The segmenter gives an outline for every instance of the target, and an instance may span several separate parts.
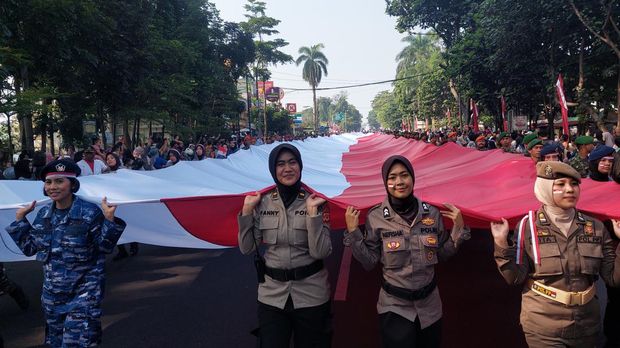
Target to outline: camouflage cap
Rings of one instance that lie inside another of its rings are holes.
[[[536,168],[537,177],[545,179],[553,180],[566,177],[572,178],[581,183],[581,177],[579,173],[573,168],[569,165],[562,162],[556,161],[543,161],[537,163]]]

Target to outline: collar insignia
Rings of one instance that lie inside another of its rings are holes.
[[[383,217],[386,218],[390,217],[390,212],[388,207],[385,207],[383,210]]]
[[[543,224],[547,224],[548,222],[546,216],[543,212],[540,212],[538,215],[538,217],[539,221]]]

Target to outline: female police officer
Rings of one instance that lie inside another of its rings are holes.
[[[462,216],[459,210],[451,204],[444,204],[448,211],[441,211],[413,196],[414,172],[409,160],[401,156],[392,156],[385,161],[382,168],[382,176],[388,195],[382,203],[370,209],[367,216],[364,235],[358,227],[360,211],[348,206],[345,217],[347,226],[344,241],[345,245],[352,247],[353,256],[368,270],[372,269],[380,258],[383,265],[383,282],[378,301],[377,308],[379,315],[383,347],[438,347],[440,343],[441,329],[441,302],[437,288],[434,267],[439,258],[443,259],[454,254],[462,241],[469,238],[469,230],[465,228]],[[442,215],[451,219],[455,223],[451,232],[444,231]]]
[[[44,263],[44,279],[41,299],[46,318],[46,343],[53,347],[89,347],[99,345],[101,338],[101,303],[103,296],[105,276],[104,272],[105,254],[111,253],[126,224],[114,216],[116,207],[107,204],[106,198],[102,199],[101,209],[91,203],[82,200],[73,194],[79,190],[79,182],[76,178],[80,173],[79,167],[70,160],[62,159],[50,163],[43,168],[41,175],[44,182],[44,194],[50,197],[53,202],[41,208],[32,224],[24,217],[33,210],[36,202],[17,210],[16,219],[6,230],[26,256],[36,255],[36,259]]]
[[[568,165],[560,162],[539,162],[536,167],[537,177],[534,187],[535,196],[543,205],[536,211],[531,211],[520,221],[514,238],[508,240],[509,225],[504,218],[501,223],[490,223],[495,243],[495,260],[502,275],[509,284],[526,284],[522,292],[521,323],[529,347],[596,347],[600,327],[600,310],[594,283],[600,275],[606,283],[612,286],[620,286],[620,262],[619,249],[614,250],[611,237],[601,222],[578,211],[575,207],[579,198],[581,177],[577,171]],[[613,221],[615,233],[620,236],[618,221]]]
[[[238,217],[239,233],[238,237],[240,249],[243,254],[248,254],[254,251],[258,254],[257,245],[261,243],[267,244],[263,261],[260,255],[257,270],[266,276],[258,286],[258,302],[259,338],[261,347],[289,347],[291,335],[294,336],[295,347],[330,347],[330,290],[327,271],[323,265],[322,259],[330,255],[332,248],[328,224],[322,215],[321,205],[326,201],[313,194],[308,194],[301,185],[302,160],[297,148],[289,144],[281,144],[272,150],[269,157],[269,169],[277,187],[263,195],[259,194],[246,196],[240,216]]]

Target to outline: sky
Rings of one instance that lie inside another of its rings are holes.
[[[325,47],[323,51],[329,61],[328,67],[328,75],[324,76],[319,87],[334,87],[393,79],[396,72],[396,56],[406,45],[400,41],[405,36],[395,29],[396,19],[385,14],[385,0],[263,0],[266,4],[266,15],[282,21],[276,28],[280,33],[274,38],[282,38],[290,43],[281,50],[297,59],[299,47],[323,43]],[[296,103],[298,112],[307,107],[312,106],[312,91],[287,91],[286,88],[309,88],[309,84],[302,79],[302,67],[293,64],[270,66],[274,86],[285,88],[283,103]],[[331,97],[345,90],[348,94],[348,100],[366,117],[371,108],[371,102],[378,92],[392,89],[391,83],[339,90],[317,91],[317,96]],[[210,0],[220,12],[220,16],[224,21],[238,22],[246,20],[244,6],[247,0]]]

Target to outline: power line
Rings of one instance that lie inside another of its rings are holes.
[[[411,79],[423,76],[429,75],[432,73],[425,73],[421,74],[394,79],[367,83],[351,85],[335,87],[316,88],[317,91],[330,90],[343,89],[360,87],[390,83],[398,81]],[[280,87],[286,90],[293,91],[312,91],[312,88],[294,88]]]

